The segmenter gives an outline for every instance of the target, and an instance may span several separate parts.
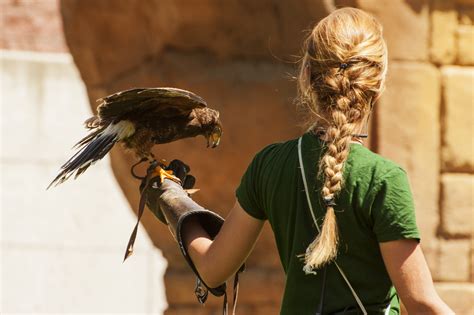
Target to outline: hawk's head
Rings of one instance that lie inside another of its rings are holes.
[[[219,145],[221,136],[222,136],[222,128],[220,122],[217,122],[210,131],[207,135],[207,146],[213,148],[217,147]]]

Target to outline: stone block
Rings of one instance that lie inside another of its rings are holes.
[[[41,151],[38,145],[39,140],[39,121],[40,109],[37,105],[37,100],[41,99],[40,88],[34,88],[38,86],[38,80],[42,77],[44,68],[40,62],[22,60],[10,53],[2,52],[0,57],[1,67],[1,115],[2,129],[1,138],[2,146],[1,155],[2,159],[21,159],[35,152]]]
[[[439,173],[439,160],[440,126],[439,119],[440,97],[440,82],[438,70],[433,65],[405,62],[392,62],[389,68],[386,91],[376,106],[376,113],[377,151],[383,156],[398,163],[407,171],[415,201],[417,222],[421,230],[421,236],[426,242],[435,237],[439,222],[438,211]]]
[[[473,6],[474,4],[474,0],[455,0],[455,2],[459,5]]]
[[[470,254],[471,248],[470,240],[462,239],[453,239],[449,240],[441,240],[439,250],[439,268],[438,273],[434,279],[436,281],[441,281],[445,282],[447,281],[466,282],[470,280],[470,260],[471,256]]]
[[[433,278],[436,279],[438,278],[439,268],[439,240],[434,238],[430,239],[426,243],[422,236],[421,243],[421,245],[424,256],[428,265],[430,271]]]
[[[2,157],[18,160],[32,159],[44,161],[64,161],[74,153],[69,148],[87,133],[81,122],[91,115],[83,84],[69,54],[45,54],[26,52],[4,52],[1,57],[2,67],[2,104],[2,123],[6,132],[1,134],[4,145]]]
[[[466,174],[443,174],[441,180],[442,187],[441,190],[441,225],[442,233],[451,236],[468,236],[473,235],[474,223],[474,175]]]
[[[239,291],[239,297],[241,301],[245,301],[246,303],[257,304],[262,304],[280,306],[283,295],[285,282],[285,276],[282,269],[267,269],[253,268],[249,267],[241,276],[241,291]]]
[[[265,224],[264,229],[259,238],[253,250],[247,259],[247,266],[259,266],[259,268],[281,268],[281,263],[275,241],[274,235],[271,229],[270,224]]]
[[[92,116],[84,85],[74,64],[72,61],[65,63],[45,63],[44,67],[44,75],[42,79],[42,84],[34,88],[42,89],[42,96],[40,102],[36,105],[40,107],[39,124],[39,144],[42,149],[37,155],[37,159],[52,161],[59,161],[63,162],[76,152],[70,148],[89,132],[83,125],[83,121]]]
[[[462,25],[470,25],[474,24],[474,6],[467,6],[463,7],[458,7],[459,13],[459,24]]]
[[[400,0],[358,0],[358,7],[375,15],[383,25],[384,29],[384,37],[387,42],[389,54],[389,58],[397,60],[422,61],[428,60],[429,50],[428,44],[429,42],[429,8],[427,0],[408,1]]]
[[[474,282],[474,240],[471,236],[471,255],[470,260],[471,258],[470,275],[470,282]]]
[[[474,143],[472,142],[474,121],[474,91],[471,86],[474,86],[474,68],[470,67],[447,66],[442,68],[443,101],[442,118],[442,169],[446,172],[472,172],[474,169]]]
[[[469,315],[474,313],[474,307],[473,303],[474,299],[474,284],[470,283],[435,283],[435,287],[442,300],[447,303],[456,314],[461,315]]]
[[[118,189],[108,165],[108,160],[96,164],[77,180],[68,182],[47,191],[45,189],[57,172],[59,165],[25,164],[1,164],[2,172],[2,185],[10,188],[2,193],[2,240],[9,242],[18,242],[24,244],[89,247],[114,247],[117,251],[117,259],[120,260],[131,232],[136,221],[136,217],[130,210],[124,197]],[[149,249],[151,245],[144,229],[140,228],[138,234],[136,245],[137,251]]]
[[[458,63],[462,65],[474,65],[474,26],[470,25],[463,25],[458,28],[457,32],[458,42],[457,40],[458,46]]]
[[[124,264],[115,253],[103,248],[89,248],[85,249],[50,246],[33,246],[2,243],[2,266],[1,271],[2,287],[9,289],[3,291],[0,313],[27,313],[31,314],[46,313],[129,313],[143,313],[152,314],[161,313],[166,305],[164,298],[164,289],[160,280],[164,271],[163,265],[155,251],[138,253]],[[159,299],[160,303],[152,302]]]
[[[253,305],[262,304],[280,305],[284,287],[284,276],[282,271],[273,269],[262,269],[249,267],[246,271],[241,274],[239,280],[240,285],[239,294],[239,303]],[[195,276],[190,272],[166,272],[165,277],[166,293],[170,307],[175,307],[182,304],[190,304],[195,303],[196,299],[194,295]],[[205,305],[212,307],[222,305],[222,298],[216,298],[211,295]],[[231,294],[232,280],[231,278],[228,283],[228,293]]]
[[[222,314],[222,305],[218,306],[210,306],[206,304],[204,307],[194,307],[187,305],[172,307],[166,310],[164,314],[167,315],[215,315]],[[236,314],[266,315],[279,314],[279,307],[272,305],[251,305],[242,303],[238,300],[237,302]],[[230,301],[229,308],[232,307]]]
[[[59,0],[39,1],[8,1],[0,1],[0,12],[2,12],[0,19],[0,29],[2,29],[0,40],[0,48],[10,50],[20,50],[49,52],[53,51],[62,52],[67,52],[67,47],[64,38],[59,9]]]
[[[441,0],[435,0],[432,2],[431,17],[431,25],[430,32],[431,30],[430,60],[438,64],[450,64],[456,59],[456,33],[458,21],[457,11],[453,2]]]

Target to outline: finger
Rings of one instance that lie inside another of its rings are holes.
[[[180,160],[176,159],[172,160],[174,161],[171,161],[168,168],[183,168],[186,173],[190,172],[190,167],[186,164]]]
[[[183,188],[186,189],[190,189],[194,187],[196,181],[195,177],[191,175],[187,175],[184,180],[183,183]]]
[[[184,167],[181,166],[179,167],[178,168],[174,170],[174,175],[180,179],[182,183],[184,181],[186,176],[186,172],[184,168]]]

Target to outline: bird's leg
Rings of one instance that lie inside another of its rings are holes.
[[[153,172],[153,177],[158,176],[160,177],[161,182],[162,182],[167,178],[181,185],[181,181],[178,177],[174,176],[174,174],[172,170],[166,170],[166,163],[165,165],[166,160],[162,159],[159,162],[155,159],[158,163],[157,162],[157,166]]]

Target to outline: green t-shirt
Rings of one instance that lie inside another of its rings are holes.
[[[407,238],[416,239],[420,238],[416,223],[413,199],[407,176],[404,170],[395,163],[384,158],[361,145],[353,143],[344,168],[344,187],[336,198],[335,208],[340,239],[337,261],[370,314],[370,305],[391,304],[390,314],[399,314],[399,304],[398,297],[384,265],[378,243]],[[246,171],[236,192],[237,199],[246,212],[257,219],[268,220],[274,232],[279,254],[286,276],[286,282],[281,311],[282,315],[297,315],[314,314],[320,297],[321,283],[321,273],[307,275],[303,271],[304,264],[299,255],[303,254],[316,235],[317,230],[313,222],[307,202],[298,162],[297,139],[281,143],[273,144],[265,148],[256,155]],[[321,226],[325,211],[321,195],[322,179],[317,177],[317,167],[325,149],[323,141],[308,132],[302,138],[302,155],[312,203],[318,222]],[[327,270],[327,278],[324,305],[324,314],[343,310],[347,307],[358,307],[349,289],[334,265],[330,264]]]

